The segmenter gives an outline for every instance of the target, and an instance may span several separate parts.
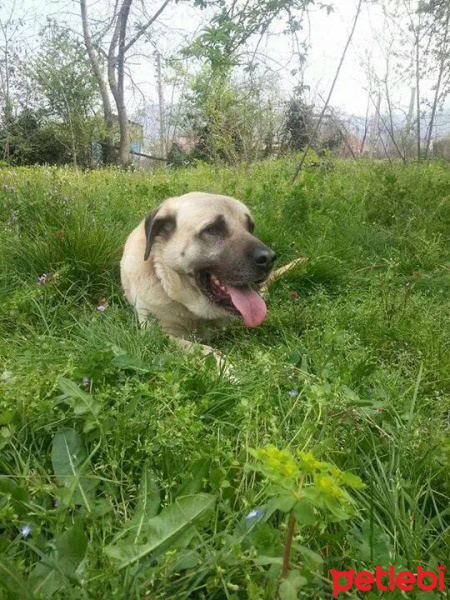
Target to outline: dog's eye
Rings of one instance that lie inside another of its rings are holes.
[[[219,216],[215,221],[206,226],[201,230],[200,235],[213,236],[224,236],[227,232],[227,228],[226,223],[223,217]]]
[[[203,234],[212,235],[220,235],[222,231],[222,227],[221,227],[216,223],[214,223],[204,228],[202,231]]]
[[[251,233],[253,233],[255,228],[255,224],[251,217],[248,215],[246,215],[248,231]]]

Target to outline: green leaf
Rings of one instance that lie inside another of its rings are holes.
[[[311,505],[306,502],[302,501],[298,501],[293,508],[293,513],[297,520],[300,525],[314,525],[317,521],[317,517],[315,514]]]
[[[173,504],[163,509],[159,515],[147,521],[145,528],[146,543],[139,545],[125,541],[106,547],[104,552],[119,561],[118,569],[123,569],[133,564],[148,555],[164,551],[178,541],[180,537],[186,534],[193,535],[195,531],[192,524],[207,512],[214,505],[215,497],[208,494],[198,494],[193,496],[188,496],[177,499]]]
[[[30,575],[29,583],[35,594],[45,598],[50,597],[60,589],[78,582],[76,575],[76,571],[84,558],[86,553],[88,542],[87,538],[83,531],[82,524],[79,520],[75,525],[58,537],[54,542],[55,549],[50,555],[46,556],[38,549],[28,544],[31,548],[41,556],[41,560],[32,571]]]
[[[179,487],[176,493],[177,497],[199,493],[204,486],[204,480],[208,474],[210,466],[210,459],[206,459],[202,458],[197,460],[191,465],[189,478]]]
[[[372,523],[366,519],[359,526],[353,525],[351,532],[347,535],[347,539],[353,551],[362,563],[380,565],[386,568],[389,564],[389,557],[394,554],[389,537],[381,528],[378,524]]]
[[[144,467],[141,478],[137,503],[135,511],[132,518],[126,528],[126,530],[132,533],[134,543],[137,543],[145,527],[147,522],[157,514],[160,504],[160,494],[154,473],[146,467]]]
[[[66,429],[56,433],[53,441],[51,457],[54,472],[59,484],[65,487],[68,493],[64,495],[63,501],[67,504],[71,502],[85,506],[89,512],[91,508],[93,490],[97,483],[95,480],[89,480],[85,477],[81,476],[83,463],[86,459],[86,452],[82,441],[78,433],[72,429]]]
[[[89,413],[95,416],[99,414],[101,408],[99,404],[93,399],[92,395],[84,391],[76,384],[72,381],[62,377],[58,377],[58,384],[63,394],[63,398],[70,401],[72,407],[76,415],[81,415]]]
[[[366,486],[362,481],[360,477],[350,472],[341,472],[340,475],[341,476],[343,485],[357,489],[364,489]]]
[[[51,597],[57,591],[70,583],[59,564],[57,552],[53,550],[48,556],[38,548],[29,542],[24,543],[38,555],[42,560],[38,563],[30,574],[29,581],[30,586],[35,594],[43,598]]]
[[[52,446],[52,452],[51,456],[53,469],[56,477],[63,482],[67,478],[71,478],[77,476],[77,470],[86,458],[86,452],[82,441],[78,433],[72,429],[65,429],[56,433]]]
[[[280,600],[297,600],[298,596],[297,592],[298,592],[300,588],[306,584],[307,582],[306,578],[301,575],[298,571],[290,571],[286,579],[284,579],[280,585],[279,590],[279,596]]]
[[[282,495],[277,497],[271,498],[268,503],[268,506],[273,510],[279,510],[284,513],[289,512],[292,510],[297,501],[293,495]]]
[[[94,502],[91,506],[91,510],[90,515],[91,518],[100,517],[104,516],[113,510],[113,507],[110,498],[95,498]]]
[[[55,540],[55,544],[58,554],[59,566],[66,575],[73,575],[85,556],[88,544],[88,540],[83,530],[81,521],[78,521],[74,526],[62,534]]]
[[[172,566],[173,572],[177,571],[182,570],[192,569],[202,564],[202,558],[200,554],[194,550],[179,553],[177,557],[175,562]]]
[[[116,544],[119,539],[123,539],[122,543],[130,543],[137,544],[142,536],[146,529],[146,525],[152,518],[156,516],[161,502],[159,488],[157,484],[155,475],[152,470],[144,466],[142,473],[135,510],[131,519],[127,522],[125,526],[117,535],[112,545]]]
[[[280,556],[275,556],[259,555],[252,560],[256,564],[264,566],[274,564],[282,566],[283,562],[283,558]]]
[[[0,555],[0,589],[3,588],[9,593],[11,598],[19,598],[24,600],[28,600],[34,597],[27,584],[23,579],[21,575],[9,560],[4,555]]]
[[[11,504],[18,515],[21,516],[27,514],[28,510],[29,497],[28,492],[16,484],[15,481],[5,476],[0,476],[0,497],[8,497]]]
[[[65,580],[58,571],[41,561],[35,567],[31,573],[29,579],[29,584],[34,594],[41,598],[49,598],[66,584]]]
[[[298,365],[298,364],[302,359],[302,358],[306,352],[305,348],[301,346],[293,351],[290,356],[288,360],[289,364]]]
[[[10,425],[12,422],[16,414],[16,411],[12,409],[8,409],[10,410],[3,410],[3,411],[0,415],[0,424],[3,425]]]
[[[301,553],[306,561],[308,563],[314,568],[319,567],[323,562],[323,558],[319,554],[304,546],[296,543],[294,548]]]
[[[150,373],[152,370],[145,362],[137,358],[133,358],[126,355],[120,355],[114,357],[111,362],[115,366],[121,369],[126,370],[130,370],[134,371],[138,373]]]
[[[338,521],[345,520],[350,518],[352,513],[350,507],[346,510],[340,505],[338,501],[333,498],[324,497],[323,502],[325,506],[330,512],[333,517],[334,518],[330,520]]]

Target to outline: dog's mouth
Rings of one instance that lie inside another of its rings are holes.
[[[261,296],[248,285],[237,286],[232,284],[223,282],[216,275],[203,271],[198,275],[198,281],[203,292],[208,299],[213,303],[218,305],[232,313],[242,315],[246,327],[258,327],[264,320],[267,312],[267,308],[265,303]]]

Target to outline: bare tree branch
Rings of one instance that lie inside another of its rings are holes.
[[[171,0],[165,0],[164,2],[158,10],[149,20],[146,24],[142,26],[139,30],[127,43],[124,48],[124,53],[126,53],[136,42],[148,29],[152,25],[165,9]]]
[[[360,14],[363,0],[359,0],[356,11],[352,27],[339,62],[331,87],[325,103],[321,113],[314,129],[312,136],[313,140],[316,136],[321,124],[329,103],[342,66],[349,46],[352,40]],[[303,166],[307,153],[311,146],[310,142],[308,142],[301,159],[292,177],[291,182],[294,182]]]
[[[406,157],[402,153],[395,139],[394,132],[391,132],[389,127],[386,123],[380,111],[379,106],[375,102],[371,94],[369,93],[370,100],[373,104],[378,117],[381,121],[383,125],[390,137],[394,146],[403,162],[406,163]],[[380,136],[380,140],[381,140],[386,153],[387,154],[385,146],[383,141]]]

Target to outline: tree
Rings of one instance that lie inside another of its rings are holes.
[[[433,51],[437,65],[437,77],[434,89],[435,92],[432,104],[430,120],[428,126],[424,155],[425,159],[428,158],[436,115],[439,105],[443,103],[450,90],[449,73],[450,73],[449,64],[450,57],[449,44],[450,4],[449,0],[432,0],[423,4],[420,8],[424,13],[432,14],[433,20],[433,36],[435,43]]]
[[[392,46],[392,54],[396,60],[393,68],[403,85],[409,80],[412,100],[404,129],[403,143],[405,156],[411,137],[410,131],[415,130],[415,155],[418,160],[428,157],[437,114],[450,90],[449,65],[449,47],[450,37],[449,33],[450,5],[449,0],[403,0],[399,2],[395,0],[381,0],[388,27],[392,30],[392,39],[396,41]],[[427,90],[430,81],[434,81],[431,92]],[[390,136],[395,146],[393,130]],[[392,107],[388,106],[391,115]]]
[[[113,137],[114,118],[108,92],[108,85],[115,104],[119,123],[120,137],[118,156],[119,163],[125,167],[129,162],[130,154],[129,146],[130,140],[130,129],[125,100],[125,66],[128,53],[139,40],[144,37],[166,8],[171,0],[164,0],[156,12],[147,18],[144,23],[137,22],[134,33],[130,33],[130,19],[133,0],[121,0],[114,5],[112,14],[108,15],[106,28],[92,36],[88,12],[87,0],[80,0],[81,16],[84,40],[93,73],[102,99],[105,124],[107,134],[104,141],[109,159],[113,156],[114,150],[112,141]],[[103,59],[106,59],[107,80],[103,68]]]
[[[23,21],[15,16],[15,1],[13,1],[8,12],[4,18],[0,18],[0,96],[1,116],[3,136],[3,158],[8,160],[10,152],[10,129],[14,116],[14,109],[13,94],[12,90],[15,77],[15,70],[14,65],[16,56],[18,35],[23,25]]]
[[[306,10],[315,4],[314,0],[249,0],[243,4],[220,0],[217,11],[208,24],[183,52],[184,56],[197,59],[203,65],[200,74],[193,78],[186,112],[196,134],[198,142],[196,148],[197,156],[205,160],[221,159],[232,163],[241,158],[245,160],[262,155],[273,145],[273,108],[269,98],[264,98],[261,87],[251,75],[258,71],[256,52],[263,37],[268,34],[271,26],[275,21],[285,23],[285,32],[295,36],[301,29]],[[256,38],[256,47],[247,55],[249,40]],[[244,86],[242,72],[251,76]],[[239,68],[240,75],[238,84],[233,75]],[[260,133],[258,142],[256,131]],[[319,3],[320,7],[327,6]]]
[[[204,65],[203,69],[189,80],[189,91],[182,98],[182,106],[176,121],[177,128],[190,137],[194,146],[191,157],[195,159],[210,162],[222,161],[231,164],[259,159],[272,153],[276,139],[276,120],[281,121],[281,110],[278,116],[273,105],[279,101],[277,83],[265,74],[249,77],[244,74],[214,76],[210,65]]]
[[[228,71],[232,67],[243,63],[243,52],[249,39],[253,36],[261,37],[268,33],[270,26],[277,20],[284,18],[286,23],[286,32],[294,34],[302,28],[304,14],[307,9],[315,4],[315,0],[248,0],[244,3],[239,3],[235,1],[219,0],[217,13],[212,17],[209,27],[205,27],[185,52],[190,55],[207,61],[214,73]],[[330,6],[319,2],[319,6],[330,10]]]
[[[28,68],[28,73],[35,90],[40,97],[40,104],[45,110],[46,117],[55,124],[55,133],[60,136],[60,140],[67,148],[76,167],[79,163],[88,164],[90,157],[90,143],[99,140],[103,134],[101,125],[96,117],[100,106],[100,100],[96,81],[94,77],[82,43],[64,28],[51,21],[42,33],[42,49],[38,52]]]

